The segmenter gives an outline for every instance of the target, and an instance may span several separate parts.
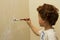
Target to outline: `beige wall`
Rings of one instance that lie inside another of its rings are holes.
[[[38,15],[36,8],[40,5],[44,5],[42,4],[46,3],[54,5],[60,10],[60,6],[59,3],[60,5],[60,0],[29,0],[29,9],[30,17],[34,26],[38,28],[39,28],[38,22],[38,18],[37,13]],[[57,33],[59,40],[60,40],[60,31],[59,33],[60,27],[60,16],[55,26],[55,29]],[[37,36],[30,30],[30,39],[33,40],[39,40],[39,37]],[[60,13],[60,11],[58,12]],[[60,15],[60,14],[59,14],[59,15]]]
[[[47,3],[55,5],[56,7],[60,9],[60,4],[59,6],[60,2],[59,4],[60,1],[58,0],[50,0],[52,1],[48,0],[0,0],[0,40],[39,40],[39,37],[37,36],[30,30],[29,29],[28,24],[27,26],[26,22],[20,21],[14,21],[12,20],[16,18],[17,19],[28,17],[30,16],[31,19],[34,26],[38,28],[39,28],[38,19],[38,17],[36,9],[38,6],[44,4],[42,3]],[[60,29],[59,30],[60,26],[59,28],[60,23],[59,25],[60,21],[59,22],[60,18],[59,16],[59,19],[55,26],[56,31],[59,38],[60,38],[60,33],[59,31]]]
[[[29,10],[28,4],[28,0],[0,0],[0,40],[29,40],[30,38],[29,32],[30,34],[29,29],[29,28],[25,22],[21,21],[13,21],[14,18],[20,19],[21,18],[28,17],[29,13],[28,15],[29,11],[28,8]]]

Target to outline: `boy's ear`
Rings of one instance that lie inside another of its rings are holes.
[[[44,23],[47,23],[47,21],[43,20]]]
[[[46,21],[42,21],[45,23],[46,23]]]

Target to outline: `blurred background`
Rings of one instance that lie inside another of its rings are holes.
[[[43,5],[45,3],[51,4],[55,6],[60,10],[60,5],[59,4],[60,4],[60,0],[0,0],[0,40],[39,40],[39,37],[35,35],[26,23],[25,21],[20,21],[19,19],[29,17],[31,18],[32,24],[36,27],[38,28],[40,28],[39,24],[38,24],[38,14],[36,9],[39,5]],[[59,17],[58,21],[57,21],[56,25],[54,26],[57,33],[58,38],[60,38],[60,32],[59,31],[60,30],[60,27],[59,26],[60,26],[60,21],[59,21],[60,20],[60,16]],[[17,19],[17,21],[14,21],[15,19]],[[60,11],[59,12],[60,13]],[[59,15],[60,15],[60,14]],[[59,40],[60,40],[60,39]]]

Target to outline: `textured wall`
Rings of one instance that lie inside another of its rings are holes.
[[[0,40],[29,40],[30,39],[29,32],[29,28],[25,22],[21,21],[13,21],[14,18],[18,18],[17,19],[28,17],[29,13],[29,12],[28,8],[29,10],[28,4],[28,0],[0,0]]]

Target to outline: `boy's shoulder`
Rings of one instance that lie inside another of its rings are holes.
[[[48,33],[46,34],[52,36],[56,34],[56,33],[54,29],[50,29],[44,32]]]
[[[51,33],[56,31],[53,29],[49,29],[47,30],[43,30],[46,32]]]
[[[50,29],[46,31],[46,35],[48,36],[49,40],[56,40],[57,38],[55,37],[57,37],[56,33],[54,29]]]
[[[46,30],[43,29],[38,32],[41,33],[43,32],[48,35],[55,35],[55,33],[56,33],[54,29],[50,29]]]

